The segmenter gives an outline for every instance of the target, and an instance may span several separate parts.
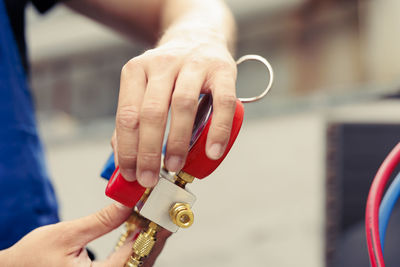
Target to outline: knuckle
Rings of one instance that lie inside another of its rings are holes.
[[[154,54],[155,48],[150,48],[152,49],[149,49],[143,52],[145,53],[141,54],[144,56],[150,56]]]
[[[236,96],[233,94],[224,94],[216,98],[215,101],[217,106],[224,108],[231,109],[229,110],[234,110],[236,106]]]
[[[186,148],[189,144],[189,139],[184,137],[179,138],[175,137],[171,137],[168,141],[168,145],[167,149],[170,151],[176,152],[185,151],[185,146]]]
[[[174,94],[172,101],[172,105],[173,107],[178,109],[179,110],[189,111],[194,112],[197,106],[197,98],[189,94],[185,93],[180,93],[178,94]]]
[[[223,123],[219,123],[215,125],[214,130],[216,133],[222,137],[226,138],[230,135],[231,129],[231,125]]]
[[[129,129],[133,130],[138,129],[139,125],[139,121],[140,117],[139,112],[137,108],[133,106],[121,106],[118,111],[116,120],[117,126],[121,127],[125,129]]]
[[[106,228],[112,228],[113,226],[111,213],[109,210],[105,209],[103,209],[103,210],[95,214],[95,217],[99,224],[105,227]]]
[[[205,60],[198,57],[193,57],[189,58],[186,62],[186,63],[189,67],[196,68],[204,64],[205,62]]]
[[[176,155],[181,156],[185,155],[188,150],[189,142],[188,140],[180,139],[171,139],[168,144],[167,149],[168,153]]]
[[[161,53],[156,56],[156,60],[160,61],[161,62],[170,62],[170,61],[175,59],[175,56],[173,54],[169,53]]]
[[[159,162],[159,158],[161,157],[161,154],[158,152],[144,151],[140,153],[140,159],[144,162],[148,163]]]
[[[159,107],[162,105],[155,103],[144,104],[141,111],[140,116],[140,120],[148,122],[157,123],[161,123],[165,120],[166,112],[163,108]]]
[[[163,52],[164,53],[160,53],[154,56],[154,58],[152,61],[154,65],[160,66],[164,67],[172,65],[177,59],[177,56],[171,53]]]
[[[214,60],[211,64],[213,65],[212,70],[215,72],[227,72],[231,74],[235,73],[236,69],[236,66],[229,61],[225,60]]]
[[[129,153],[127,153],[119,151],[118,156],[118,160],[121,166],[131,166],[136,164],[137,158],[137,153],[133,152],[134,151],[129,150]]]
[[[123,76],[131,74],[131,73],[139,71],[141,68],[141,66],[139,62],[136,58],[132,58],[134,59],[130,59],[122,68],[121,72],[121,76]]]

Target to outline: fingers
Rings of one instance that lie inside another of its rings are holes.
[[[84,246],[91,241],[109,232],[118,227],[128,218],[131,213],[132,209],[116,204],[112,204],[95,213],[85,217],[69,222],[67,222],[69,227],[68,227],[74,235],[73,241],[76,245],[80,246]]]
[[[233,118],[236,106],[235,82],[236,80],[236,69],[228,66],[222,66],[219,70],[215,72],[210,80],[210,86],[213,97],[213,115],[209,132],[207,137],[206,152],[208,157],[215,160],[220,158],[223,154],[226,148],[230,136]]]
[[[140,110],[146,86],[146,73],[137,60],[130,60],[124,67],[121,74],[120,89],[119,97],[116,120],[116,134],[117,146],[118,148],[116,152],[121,173],[126,180],[131,181],[136,180],[136,165],[138,153],[139,129]]]
[[[198,98],[205,79],[205,71],[198,70],[193,66],[187,66],[182,69],[177,79],[174,92],[172,97],[171,108],[171,119],[170,132],[168,137],[165,164],[169,171],[179,171],[183,166],[187,154],[192,133],[192,129],[197,108]]]
[[[176,69],[172,69],[156,69],[153,73],[149,73],[149,79],[145,95],[140,113],[140,121],[139,138],[140,140],[138,152],[137,167],[137,177],[140,184],[145,187],[153,187],[157,184],[161,160],[162,146],[168,113],[169,106],[172,90],[175,82],[176,74]]]
[[[167,144],[165,164],[169,171],[179,171],[183,166],[187,155],[197,108],[197,102],[201,89],[204,88],[207,93],[211,91],[214,101],[214,112],[206,146],[207,156],[212,159],[217,159],[222,156],[229,139],[236,102],[235,90],[236,66],[234,62],[226,52],[208,57],[194,57],[186,55],[186,59],[177,55],[179,50],[171,52],[166,48],[151,50],[132,60],[124,66],[121,76],[121,84],[116,123],[116,137],[112,141],[117,163],[120,167],[121,173],[129,182],[137,178],[140,184],[145,187],[152,187],[157,183],[158,179],[164,134],[169,107],[171,103],[171,126]]]

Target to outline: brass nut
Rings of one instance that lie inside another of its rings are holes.
[[[177,203],[172,206],[172,207],[169,212],[171,220],[179,227],[183,228],[187,228],[191,226],[193,224],[194,220],[194,215],[189,205],[185,203]]]
[[[142,261],[141,261],[138,259],[132,256],[129,256],[131,257],[127,260],[129,261],[125,263],[125,267],[137,267],[142,265]]]
[[[186,173],[186,172],[181,171],[177,173],[177,176],[187,183],[192,183],[195,177],[191,175]]]

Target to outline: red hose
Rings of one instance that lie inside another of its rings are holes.
[[[384,267],[385,265],[380,241],[379,230],[379,209],[385,188],[395,168],[400,162],[400,143],[398,143],[386,158],[380,167],[372,183],[369,193],[366,208],[366,215],[365,219],[366,235],[369,256],[372,267]]]

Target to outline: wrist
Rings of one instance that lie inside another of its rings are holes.
[[[175,43],[198,44],[211,44],[228,48],[230,46],[227,39],[225,35],[219,31],[205,26],[198,25],[195,27],[192,25],[184,25],[186,26],[172,27],[163,34],[158,43],[157,46],[163,45],[167,43]]]

